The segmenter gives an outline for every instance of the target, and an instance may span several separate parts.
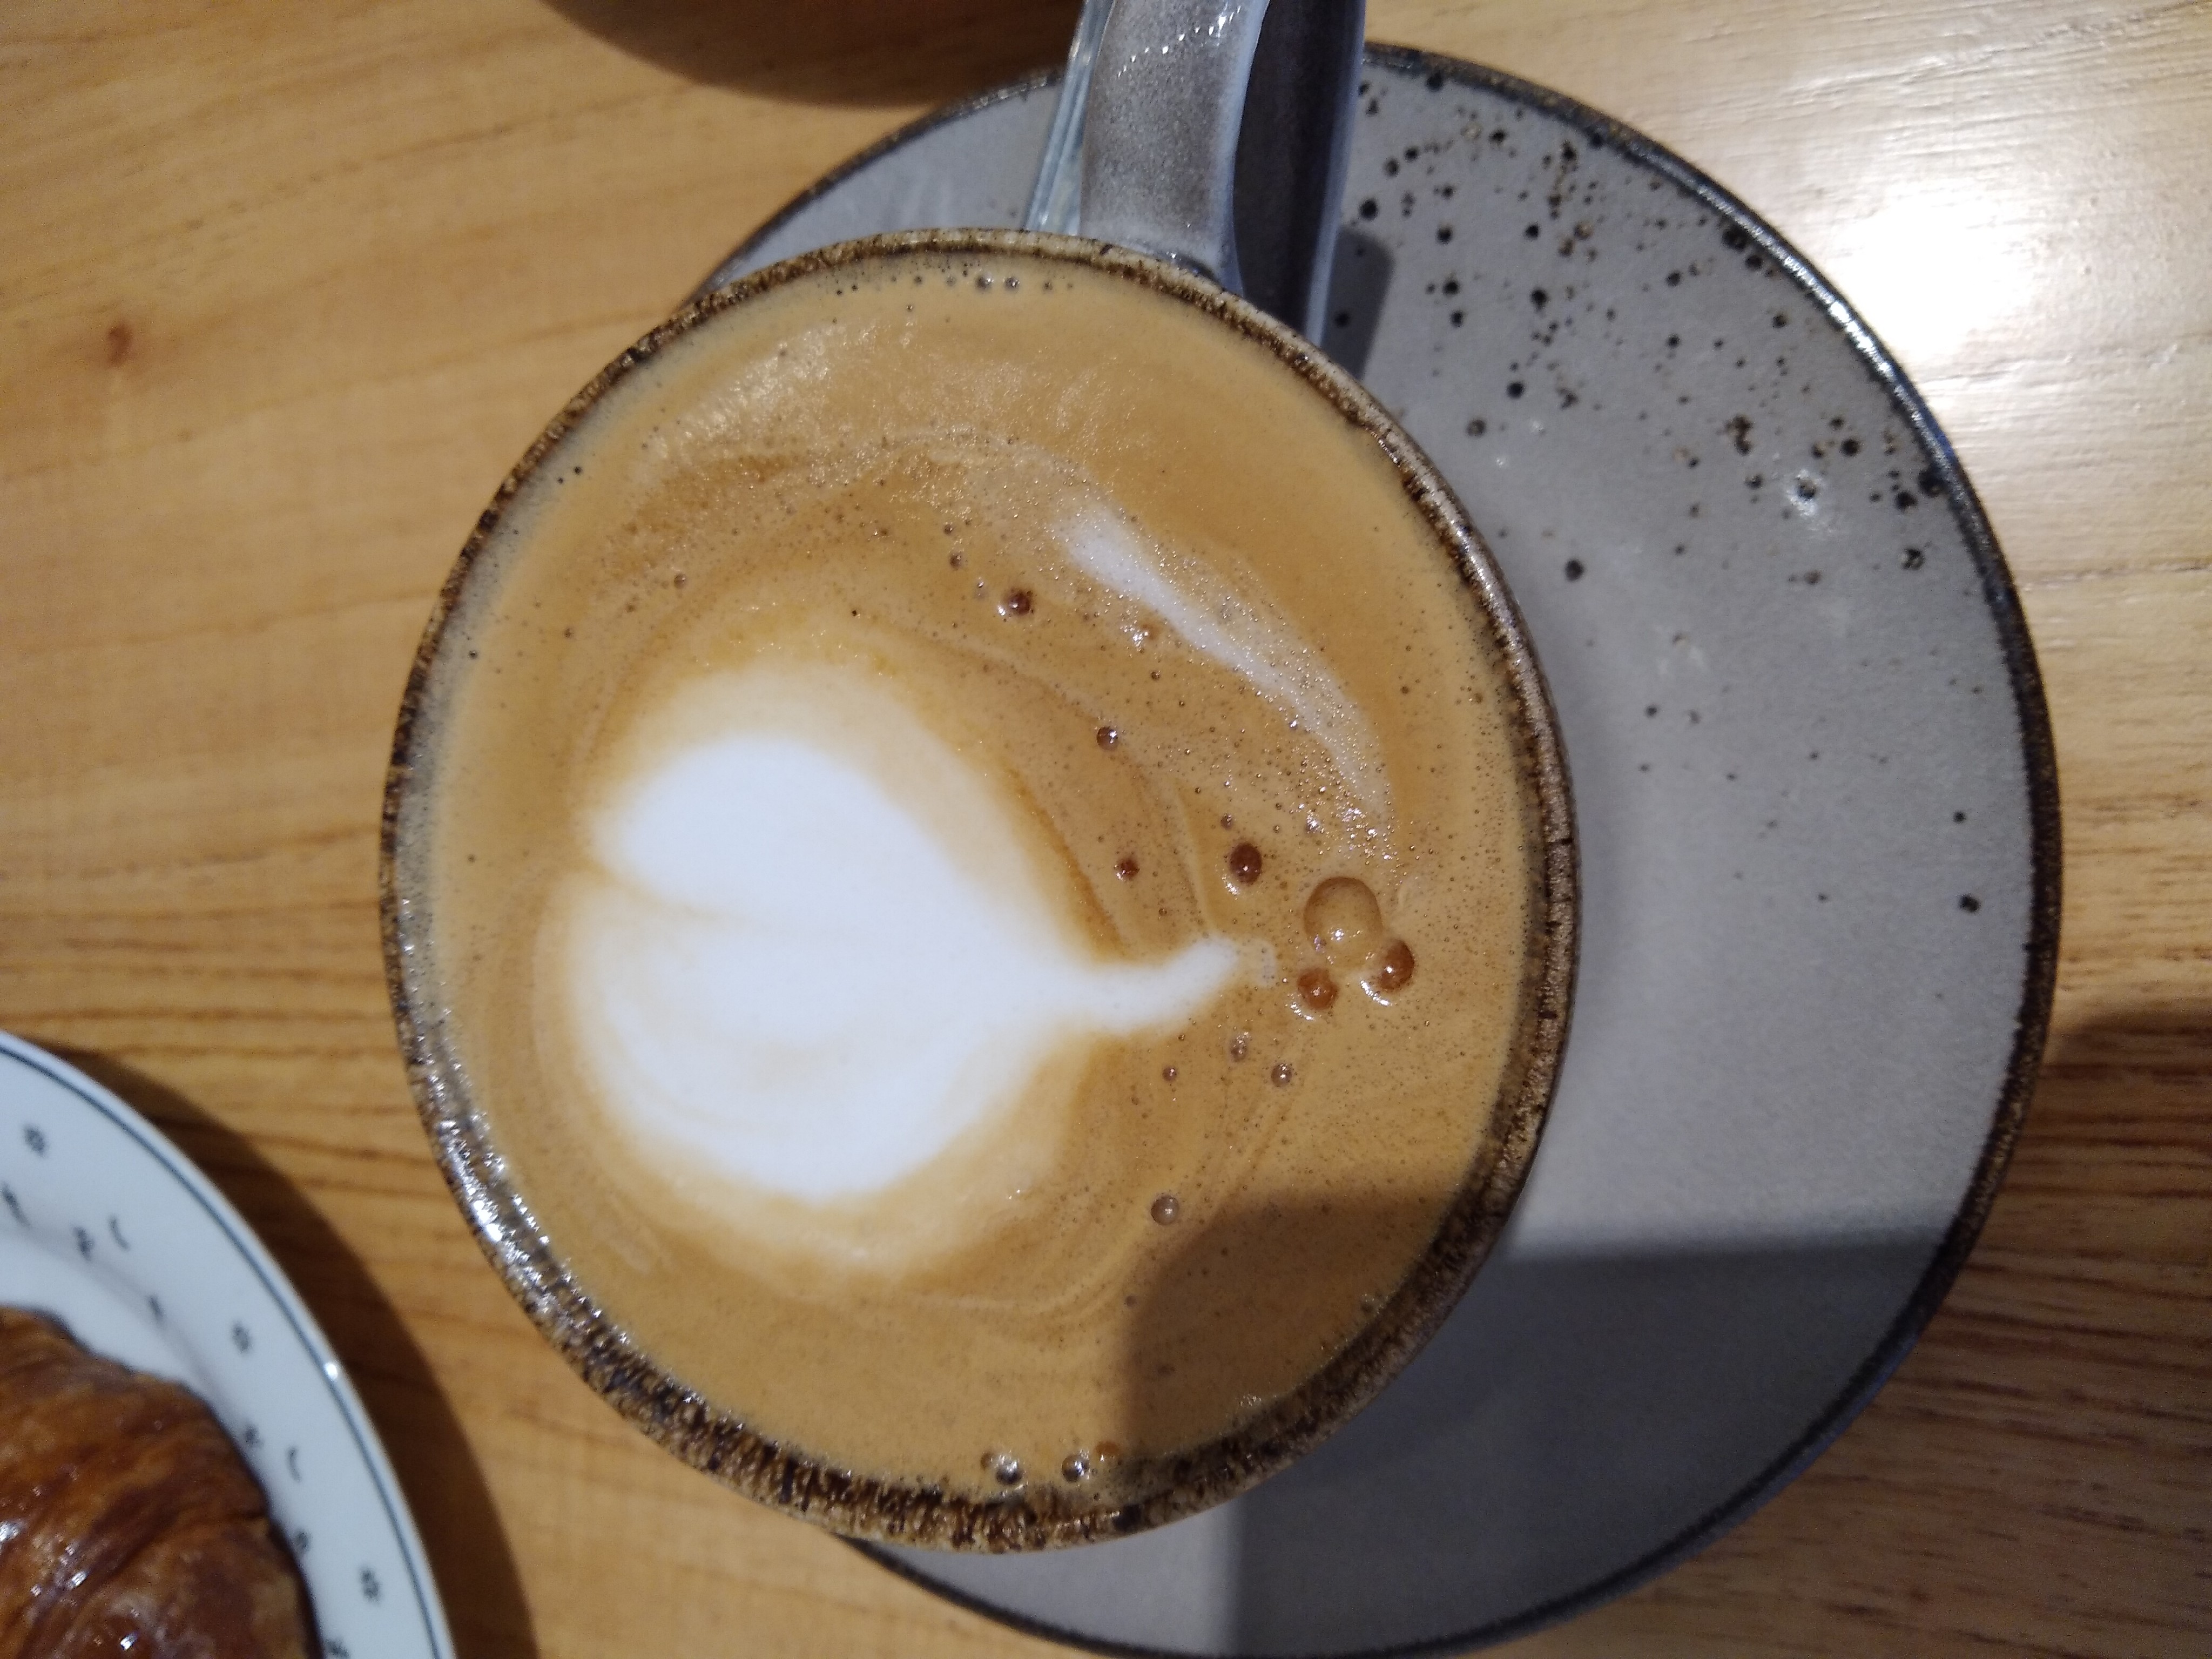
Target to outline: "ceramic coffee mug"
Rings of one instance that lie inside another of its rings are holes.
[[[387,787],[381,865],[387,974],[411,1084],[453,1191],[489,1256],[542,1331],[610,1403],[681,1457],[762,1501],[857,1536],[985,1550],[1064,1545],[1158,1524],[1231,1496],[1297,1456],[1359,1409],[1443,1321],[1502,1229],[1532,1155],[1565,1032],[1575,939],[1574,856],[1565,774],[1540,676],[1490,558],[1426,459],[1361,388],[1298,335],[1198,272],[1227,270],[1226,192],[1197,218],[1128,190],[1135,221],[1213,228],[1160,257],[1062,236],[948,230],[878,238],[805,256],[704,297],[634,346],[568,403],[499,489],[441,594],[409,682]],[[1112,100],[1095,107],[1086,213],[1115,203]]]

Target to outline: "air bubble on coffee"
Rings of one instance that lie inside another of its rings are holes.
[[[1403,939],[1392,939],[1384,946],[1364,980],[1364,987],[1376,1000],[1387,1003],[1405,991],[1414,979],[1415,959],[1410,947]]]
[[[1316,967],[1306,969],[1299,975],[1297,983],[1298,1000],[1305,1009],[1316,1012],[1325,1012],[1333,1007],[1338,999],[1339,988],[1327,968]]]
[[[1162,1194],[1154,1199],[1150,1207],[1150,1216],[1155,1223],[1164,1226],[1174,1224],[1179,1217],[1180,1206],[1177,1198],[1172,1194]]]
[[[1364,966],[1385,939],[1381,908],[1371,889],[1357,877],[1340,876],[1325,878],[1312,890],[1304,906],[1303,920],[1310,942],[1333,968],[1355,970]]]

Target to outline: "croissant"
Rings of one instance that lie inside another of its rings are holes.
[[[75,1659],[125,1655],[133,1659],[306,1659],[313,1650],[307,1595],[294,1564],[273,1531],[264,1492],[205,1406],[186,1390],[85,1352],[48,1319],[0,1307],[0,1659]]]

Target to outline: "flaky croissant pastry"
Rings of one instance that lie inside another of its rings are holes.
[[[313,1650],[307,1597],[295,1568],[273,1531],[264,1492],[205,1406],[185,1389],[84,1352],[48,1319],[0,1307],[0,1659],[305,1659]]]

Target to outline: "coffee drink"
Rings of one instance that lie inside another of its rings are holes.
[[[1240,1486],[1332,1425],[1439,1318],[1504,1216],[1548,1089],[1571,934],[1563,795],[1534,675],[1462,526],[1351,385],[1242,307],[1153,263],[1076,243],[975,233],[836,249],[708,301],[616,365],[533,450],[473,542],[424,647],[394,768],[386,876],[396,997],[426,1109],[482,1136],[462,1190],[511,1194],[526,1244],[556,1266],[581,1318],[624,1354],[611,1390],[651,1419],[675,1388],[692,1414],[665,1437],[730,1448],[738,1484],[854,1529],[939,1541],[1051,1543],[1155,1520]]]

